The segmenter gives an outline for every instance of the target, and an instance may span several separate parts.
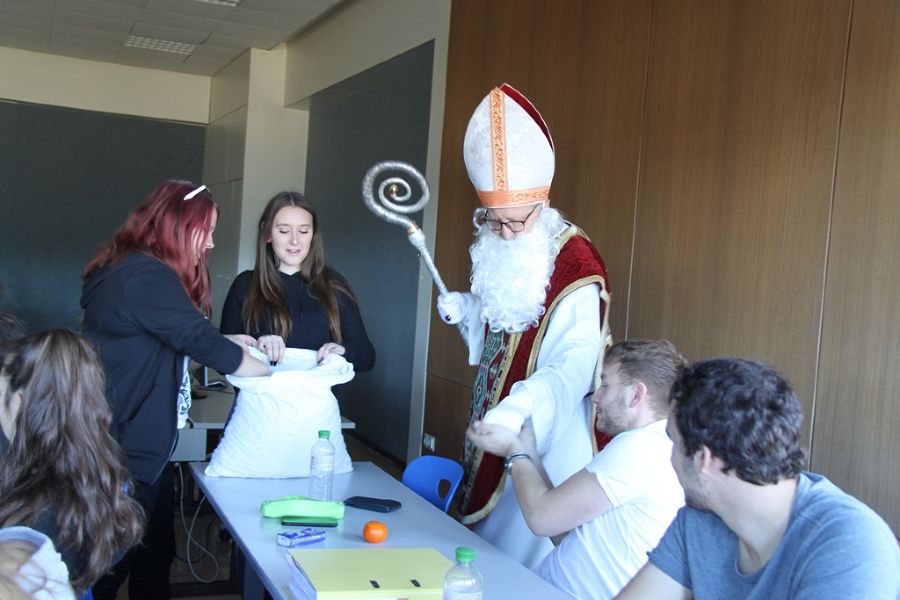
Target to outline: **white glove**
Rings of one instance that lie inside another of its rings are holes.
[[[450,292],[445,295],[438,297],[437,304],[437,310],[443,322],[454,325],[465,319],[469,309],[469,299],[466,294],[455,292]]]

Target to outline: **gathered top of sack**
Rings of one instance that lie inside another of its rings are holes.
[[[226,375],[227,380],[234,386],[242,390],[253,391],[262,388],[269,389],[284,383],[296,384],[300,383],[305,386],[330,387],[350,381],[355,376],[353,365],[337,354],[328,354],[321,364],[317,364],[315,350],[287,348],[283,360],[277,365],[273,367],[271,375],[260,377],[240,377],[232,375]],[[268,357],[254,348],[249,348],[250,354],[261,361],[268,363]],[[298,383],[298,378],[303,379]]]

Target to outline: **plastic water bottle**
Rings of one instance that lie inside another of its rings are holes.
[[[475,551],[468,547],[458,547],[455,554],[456,564],[447,571],[444,581],[443,594],[443,600],[483,600],[483,577],[474,565]]]
[[[309,497],[318,500],[332,500],[333,475],[335,460],[335,449],[330,440],[330,431],[321,429],[318,433],[319,438],[311,448],[310,481]]]

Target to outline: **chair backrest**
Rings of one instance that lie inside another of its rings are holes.
[[[463,474],[463,469],[460,464],[450,459],[433,455],[426,455],[417,458],[409,463],[403,473],[402,483],[443,511],[447,512],[453,497],[461,481]],[[440,490],[442,481],[448,482],[449,488],[442,497]]]

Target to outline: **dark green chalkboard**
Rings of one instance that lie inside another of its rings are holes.
[[[357,374],[353,381],[336,391],[343,414],[357,423],[356,435],[405,463],[409,427],[419,259],[403,228],[381,221],[364,206],[360,184],[368,169],[379,161],[396,160],[410,163],[424,174],[427,158],[434,42],[427,42],[315,95],[309,104],[310,109],[306,191],[321,219],[327,258],[349,280],[360,301],[363,319],[378,356],[373,371]],[[421,213],[408,215],[421,224]]]
[[[88,260],[122,222],[130,209],[142,200],[155,185],[165,178],[180,178],[198,181],[202,174],[205,126],[50,106],[0,101],[0,279],[6,288],[7,302],[27,323],[31,331],[53,326],[78,327],[80,316],[81,271]]]

